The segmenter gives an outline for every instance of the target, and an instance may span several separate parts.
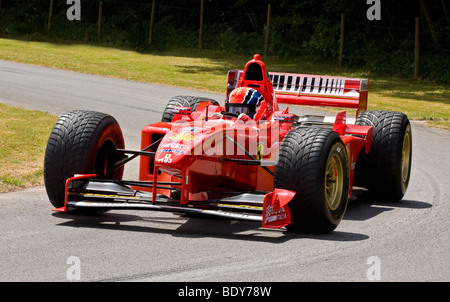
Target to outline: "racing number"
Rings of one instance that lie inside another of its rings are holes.
[[[161,158],[157,160],[158,162],[163,163],[171,163],[172,161],[172,157],[171,159],[172,154],[168,153],[170,154],[166,154],[164,158]]]

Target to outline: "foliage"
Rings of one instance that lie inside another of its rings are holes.
[[[344,63],[347,67],[358,68],[375,73],[392,75],[410,78],[414,76],[414,51],[415,17],[421,17],[421,78],[449,84],[450,48],[450,5],[444,0],[399,0],[395,1],[379,0],[381,7],[381,20],[369,21],[365,13],[372,6],[365,1],[337,0],[312,1],[281,0],[271,2],[272,11],[269,50],[271,56],[338,64],[341,14],[345,14]],[[197,48],[199,43],[200,0],[177,1],[173,0],[157,1],[155,17],[153,44],[148,45],[152,0],[103,0],[102,35],[98,35],[98,0],[81,0],[81,21],[67,21],[66,12],[69,7],[64,1],[55,0],[52,30],[47,30],[48,14],[50,0],[1,0],[0,34],[5,37],[27,37],[32,39],[100,43],[107,46],[132,47],[141,51],[165,50],[174,47]],[[247,0],[229,1],[205,0],[204,33],[203,48],[248,55],[256,52],[263,53],[267,20],[268,1]]]

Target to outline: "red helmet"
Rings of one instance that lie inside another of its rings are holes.
[[[229,112],[239,114],[243,113],[247,114],[251,119],[257,111],[259,107],[264,100],[262,94],[255,89],[247,87],[241,87],[235,89],[230,93],[225,102],[226,111]]]

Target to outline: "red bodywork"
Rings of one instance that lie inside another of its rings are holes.
[[[226,159],[249,159],[248,155],[234,144],[232,140],[238,142],[252,155],[263,161],[274,162],[280,142],[292,128],[295,117],[286,110],[279,110],[278,102],[299,104],[347,107],[365,111],[367,100],[367,91],[357,98],[353,95],[334,98],[334,95],[322,96],[296,95],[287,91],[275,93],[272,82],[264,64],[257,55],[246,65],[235,86],[229,77],[228,92],[237,87],[253,87],[263,94],[265,101],[255,116],[255,120],[243,121],[228,119],[224,116],[216,117],[216,113],[224,111],[223,107],[202,103],[193,114],[188,111],[175,115],[172,123],[161,122],[145,127],[142,132],[141,148],[144,148],[152,143],[157,137],[164,136],[157,150],[154,158],[141,157],[140,168],[140,181],[164,181],[181,182],[181,204],[186,204],[192,201],[200,201],[223,197],[225,193],[215,193],[237,190],[273,192],[273,176],[265,170],[264,166],[243,164],[237,161],[226,161]],[[364,126],[346,125],[346,112],[342,112],[337,115],[333,129],[341,136],[349,154],[350,184],[352,184],[354,168],[357,157],[361,150],[370,151],[372,128]],[[360,79],[347,79],[348,86],[342,89],[343,94],[360,88]],[[245,76],[250,69],[257,69],[261,71],[262,78],[256,80]],[[170,190],[159,189],[152,192],[170,196]],[[264,146],[262,154],[258,154],[258,146]],[[273,172],[273,166],[265,167]],[[231,73],[232,77],[240,72]],[[290,77],[297,75],[287,75],[286,80]],[[339,78],[331,78],[337,82]]]
[[[139,183],[131,186],[133,190],[150,192],[153,203],[162,195],[174,200],[174,192],[179,195],[179,207],[202,207],[202,203],[223,198],[241,192],[265,192],[262,218],[263,227],[278,228],[290,224],[289,202],[297,192],[273,188],[273,172],[280,143],[286,134],[292,129],[297,117],[287,110],[279,110],[278,102],[300,105],[331,106],[357,109],[357,113],[367,109],[368,80],[293,74],[268,73],[259,55],[255,55],[253,59],[247,63],[243,71],[233,70],[228,73],[227,95],[236,87],[250,87],[256,89],[263,95],[265,100],[255,115],[254,120],[223,115],[224,107],[213,105],[209,102],[200,103],[194,113],[188,107],[175,107],[173,122],[159,122],[146,126],[142,131],[141,146],[142,150],[160,139],[162,140],[147,152],[154,152],[154,156],[140,156]],[[372,139],[372,127],[350,125],[346,123],[346,111],[337,114],[332,125],[334,131],[338,133],[347,149],[349,161],[350,188],[352,187],[355,164],[359,153],[369,151]],[[153,188],[139,185],[141,183],[151,183]],[[349,189],[349,198],[353,194]]]

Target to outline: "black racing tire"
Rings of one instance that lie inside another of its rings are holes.
[[[285,136],[280,145],[278,159],[274,171],[274,187],[295,191],[296,195],[288,204],[291,214],[292,223],[286,227],[292,231],[314,233],[328,233],[332,231],[338,226],[344,215],[348,204],[349,180],[348,158],[346,149],[339,135],[330,129],[310,127],[300,127],[292,130]]]
[[[110,115],[98,112],[75,110],[62,115],[54,127],[50,135],[46,149],[44,163],[44,182],[48,197],[53,206],[60,207],[64,206],[65,183],[67,179],[74,176],[74,174],[97,174],[97,178],[118,179],[122,179],[123,171],[123,167],[112,171],[111,166],[125,156],[114,153],[114,149],[123,149],[125,146],[122,131],[117,121]]]
[[[359,155],[355,171],[355,185],[367,188],[373,195],[379,195],[384,200],[393,202],[401,200],[406,192],[409,182],[411,170],[412,158],[412,132],[409,120],[405,114],[399,112],[385,111],[364,111],[357,117],[355,125],[373,126],[373,138],[371,147],[367,156],[364,151]]]
[[[174,116],[172,111],[174,107],[180,106],[183,107],[190,107],[193,112],[197,111],[196,110],[199,103],[207,101],[211,101],[212,105],[219,105],[218,101],[208,98],[203,97],[189,96],[182,95],[176,96],[171,98],[165,108],[161,120],[163,122],[172,122]]]
[[[189,101],[187,100],[191,97],[187,96],[175,96],[170,99],[163,112],[162,119],[161,117],[161,122],[172,122],[174,116],[172,111],[174,107],[180,106],[183,107],[190,107]]]
[[[198,105],[203,102],[210,101],[212,105],[219,106],[220,104],[215,100],[210,98],[193,96],[193,97],[190,98],[189,103],[190,101],[190,106],[192,110],[192,112],[195,112],[197,108]]]

